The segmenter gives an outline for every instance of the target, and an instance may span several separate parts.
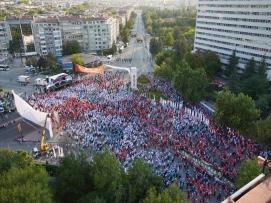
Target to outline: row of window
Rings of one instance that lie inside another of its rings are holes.
[[[242,28],[248,29],[261,30],[271,30],[271,26],[269,27],[252,26],[250,25],[240,25],[236,24],[233,22],[232,24],[224,23],[211,22],[203,21],[199,19],[198,21],[197,19],[197,24],[204,24],[208,25],[223,26],[227,27]]]
[[[237,37],[228,36],[220,34],[207,33],[205,32],[198,31],[196,32],[197,36],[200,35],[206,36],[215,37],[223,39],[228,39],[240,42],[243,41],[254,43],[258,45],[267,45],[268,43],[265,41],[254,40],[252,41],[249,39],[244,38],[244,36],[241,36],[241,35]],[[268,52],[269,50],[264,48],[260,48],[256,50]],[[269,43],[271,46],[271,40],[270,43]],[[271,52],[271,48],[270,46],[270,50]]]
[[[243,18],[237,18],[229,17],[213,16],[208,16],[198,15],[198,19],[208,19],[223,20],[235,21],[239,22],[237,21],[248,22],[254,22],[267,23],[271,23],[271,18],[270,20],[264,19],[259,19]]]
[[[220,50],[228,51],[231,55],[233,50],[233,49],[228,48],[215,45],[213,45],[206,43],[199,42],[195,41],[195,48],[197,48],[197,45],[200,45],[214,48]],[[248,52],[237,50],[236,51],[236,55],[238,54],[242,54],[248,56],[248,58],[256,57],[261,59],[261,58],[265,57],[266,59],[271,60],[271,56],[266,56],[254,53]],[[271,65],[271,64],[267,63],[270,67]]]
[[[207,7],[222,8],[271,8],[271,4],[259,5],[242,4],[237,5],[235,4],[229,4],[231,3],[225,4],[201,4],[201,3],[197,6],[202,7]]]
[[[253,33],[251,32],[247,32],[235,30],[229,30],[218,28],[214,28],[199,26],[197,24],[197,29],[199,29],[213,31],[224,33],[228,33],[240,35],[246,36],[244,35],[250,36],[254,36],[266,38],[267,38],[269,41],[271,37],[271,33],[267,34],[259,33],[257,29],[257,32]]]
[[[258,12],[242,11],[227,11],[223,10],[225,11],[210,10],[202,9],[198,8],[198,13],[207,13],[222,14],[228,14],[235,15],[233,14],[240,15],[253,15],[260,16],[258,15],[263,16],[270,16],[271,14],[271,12]]]
[[[222,44],[230,46],[237,48],[237,47],[249,49],[260,51],[267,53],[267,52],[271,52],[271,48],[269,49],[264,48],[260,47],[251,46],[239,44],[237,43],[241,41],[236,41],[236,43],[222,41],[218,40],[210,39],[202,37],[198,37],[197,35],[196,39],[200,39],[200,40],[212,42],[220,44]],[[241,38],[240,40],[242,40]]]

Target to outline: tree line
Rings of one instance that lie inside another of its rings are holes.
[[[45,165],[37,165],[27,153],[23,152],[13,152],[6,150],[0,150],[0,202],[5,203],[16,202],[27,203],[38,202],[42,203],[59,202],[72,202],[114,203],[112,202],[121,203],[150,203],[155,202],[159,203],[168,202],[182,203],[187,202],[185,194],[181,192],[177,185],[173,184],[167,188],[165,188],[161,177],[155,175],[148,165],[142,159],[135,159],[129,169],[125,172],[119,161],[114,155],[107,151],[94,154],[92,161],[89,161],[84,153],[74,154],[70,154],[62,160],[59,166]]]

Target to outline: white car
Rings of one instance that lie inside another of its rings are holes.
[[[10,70],[8,65],[2,65],[4,64],[0,65],[0,70],[5,71],[6,71]]]

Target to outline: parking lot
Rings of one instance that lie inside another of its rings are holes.
[[[41,75],[34,75],[30,73],[26,73],[26,69],[24,65],[22,63],[20,59],[16,58],[9,65],[9,70],[5,71],[0,71],[0,88],[7,90],[14,90],[16,93],[21,94],[25,94],[30,95],[34,93],[35,91],[34,82],[36,78],[41,77],[45,77]],[[30,80],[29,84],[25,85],[21,85],[17,80],[19,75],[26,75],[30,76]]]

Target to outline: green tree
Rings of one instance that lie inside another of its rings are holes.
[[[36,65],[37,67],[37,59],[34,57],[33,57],[26,59],[25,64],[25,65],[30,66],[31,66],[31,65],[35,67]]]
[[[48,177],[46,172],[44,168],[39,166],[30,166],[23,168],[12,168],[8,171],[4,173],[0,176],[0,202],[3,203],[17,202],[24,203],[34,203],[38,202],[43,203],[48,203],[52,202],[52,196],[49,189],[48,184]]]
[[[24,168],[28,166],[32,166],[34,163],[31,157],[25,152],[20,151],[14,152],[4,149],[0,149],[0,174],[4,172],[6,172],[11,168]]]
[[[155,57],[156,64],[160,66],[162,63],[166,61],[166,59],[170,58],[171,57],[173,53],[170,51],[164,51],[157,53]]]
[[[33,159],[25,152],[20,151],[14,152],[5,149],[1,149],[0,152],[0,202],[6,203],[15,202],[29,203],[36,202],[52,202],[51,194],[48,185],[48,177],[46,172],[44,168],[39,166],[35,166]]]
[[[157,64],[154,68],[154,75],[157,76],[161,77],[162,78],[168,80],[166,81],[171,81],[173,77],[173,73],[174,73],[172,69],[169,65],[164,62],[159,66]]]
[[[185,56],[189,49],[189,47],[186,39],[184,38],[180,39],[179,41],[179,39],[175,41],[175,42],[173,46],[173,47],[175,51],[176,57],[180,60],[182,60]]]
[[[10,54],[19,53],[21,52],[21,43],[20,39],[12,39],[14,40],[10,40],[9,43],[9,49],[8,49]]]
[[[103,153],[97,153],[93,158],[93,167],[92,172],[93,172],[92,176],[93,180],[94,188],[97,194],[102,194],[102,196],[107,202],[116,203],[123,202],[125,198],[126,194],[126,190],[125,185],[126,185],[125,174],[120,164],[120,163],[114,155],[107,151]]]
[[[246,65],[246,66],[241,78],[244,79],[246,79],[254,75],[255,75],[256,71],[256,63],[254,59],[254,57],[252,57],[248,62]]]
[[[79,57],[81,56],[77,54],[73,54],[72,56],[71,54],[71,61],[75,64],[84,65],[84,59],[83,61],[82,57]]]
[[[184,61],[183,61],[180,67],[179,67],[174,75],[173,80],[173,84],[177,91],[178,91],[189,101],[193,103],[196,103],[202,100],[206,92],[205,93],[205,89],[207,86],[207,82],[206,75],[204,69],[201,68],[196,70],[191,69],[189,65]]]
[[[267,70],[267,66],[266,62],[265,57],[263,57],[261,62],[258,67],[258,74],[264,77],[265,79],[267,77],[266,70]]]
[[[173,36],[171,32],[168,32],[166,36],[164,41],[164,45],[168,47],[173,45],[174,41],[174,40]]]
[[[74,54],[79,53],[81,52],[81,48],[78,42],[79,41],[73,40],[75,41],[68,41],[63,44],[63,55],[70,55]]]
[[[225,74],[227,77],[231,77],[231,75],[236,74],[238,67],[239,59],[236,55],[236,51],[233,51],[232,55],[230,56],[228,65],[227,65],[225,70]]]
[[[161,193],[160,194],[154,189],[156,188],[150,188],[146,197],[143,202],[144,203],[184,203],[188,202],[184,193],[180,191],[180,190],[176,184],[173,184],[171,185]]]
[[[154,56],[158,53],[162,51],[163,46],[161,40],[154,38],[153,37],[150,41],[150,53]]]
[[[256,159],[250,159],[243,162],[242,163],[240,168],[238,174],[237,178],[235,182],[235,186],[239,189],[246,184],[252,180],[256,177],[261,174],[261,169],[257,164],[257,163]]]
[[[242,81],[241,86],[241,91],[251,97],[255,100],[257,100],[264,95],[266,95],[268,92],[268,83],[267,78],[263,78],[262,76],[255,73]]]
[[[76,155],[74,154],[70,154],[64,158],[59,169],[60,172],[57,177],[56,180],[57,197],[62,201],[65,202],[75,202],[80,199],[84,197],[87,193],[91,191],[92,186],[91,179],[91,166],[86,159],[85,155],[83,154]]]
[[[37,66],[40,68],[44,68],[43,69],[47,68],[47,60],[42,56],[40,56],[37,62]]]
[[[249,128],[249,131],[250,135],[260,143],[265,146],[269,149],[271,149],[271,115],[269,115],[266,119],[257,121],[255,125],[251,126],[251,128]]]
[[[146,195],[149,188],[152,187],[156,189],[157,191],[161,191],[163,183],[162,184],[162,179],[153,173],[150,168],[146,163],[144,163],[142,159],[137,159],[135,160],[134,160],[132,165],[129,169],[127,174],[128,178],[129,186],[129,202],[133,202],[136,203],[142,200]]]
[[[228,90],[226,90],[219,93],[216,101],[215,108],[215,119],[217,122],[226,124],[228,126],[235,128],[239,130],[244,130],[251,125],[259,118],[260,112],[256,107],[255,103],[252,98],[248,96],[241,93],[236,96],[231,92]]]
[[[217,54],[211,51],[205,51],[204,53],[203,51],[204,68],[206,72],[207,76],[211,77],[210,78],[214,77],[214,76],[221,68],[220,60]]]

